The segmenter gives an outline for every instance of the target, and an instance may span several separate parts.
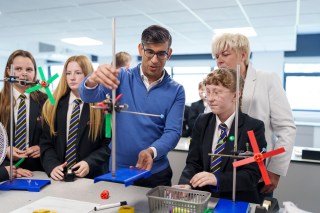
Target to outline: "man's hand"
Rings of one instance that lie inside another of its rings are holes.
[[[18,149],[19,148],[13,147],[13,161],[16,161],[22,158],[28,158],[28,154],[27,156],[26,151]],[[7,158],[10,158],[10,147],[11,146],[7,147],[6,154]]]
[[[211,185],[216,186],[217,184],[217,180],[214,174],[207,172],[200,172],[195,175],[194,175],[190,181],[190,183],[194,188],[198,187],[202,187],[207,185]]]
[[[260,193],[270,193],[274,191],[276,189],[280,179],[280,175],[278,175],[269,171],[268,172],[269,177],[271,182],[271,184],[267,185],[266,185],[261,189]]]
[[[110,89],[116,89],[120,83],[117,77],[119,73],[119,70],[116,70],[112,65],[104,64],[105,65],[100,65],[97,70],[94,71],[88,78],[85,83],[86,86],[90,88],[92,88],[99,84],[101,84],[107,88]]]
[[[89,173],[90,169],[88,163],[85,161],[81,161],[79,162],[72,167],[73,172],[74,172],[77,177],[84,177]]]
[[[136,165],[136,168],[139,169],[147,170],[151,170],[151,169],[153,165],[153,158],[154,154],[152,149],[150,148],[143,150],[139,153],[138,157],[138,161]]]
[[[33,146],[32,146],[26,149],[26,154],[31,158],[39,158],[40,156],[40,147],[37,145]]]
[[[66,162],[62,164],[58,166],[57,166],[51,171],[50,176],[52,179],[58,181],[62,181],[64,177],[64,172],[63,174],[64,168],[65,167],[67,166],[67,162]]]

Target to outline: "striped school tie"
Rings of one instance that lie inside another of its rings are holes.
[[[71,116],[69,128],[68,138],[66,151],[66,155],[67,167],[68,169],[72,167],[72,166],[76,164],[76,142],[78,130],[79,123],[80,117],[80,106],[81,100],[79,99],[75,99],[74,102],[74,107]]]
[[[19,96],[20,102],[18,108],[17,120],[16,124],[15,137],[15,141],[14,146],[19,149],[21,150],[25,150],[26,148],[26,105],[25,101],[26,97],[23,93]]]
[[[223,123],[221,123],[218,128],[219,128],[220,131],[221,129],[221,133],[218,140],[214,154],[219,154],[224,150],[225,146],[225,144],[227,136],[227,125]],[[212,173],[217,174],[220,172],[221,163],[222,161],[222,157],[220,156],[212,156],[211,164],[210,168]]]

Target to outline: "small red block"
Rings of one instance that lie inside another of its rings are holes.
[[[101,199],[108,199],[109,197],[109,191],[107,190],[103,190],[100,195]]]

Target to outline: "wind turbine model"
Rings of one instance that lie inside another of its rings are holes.
[[[37,85],[26,90],[26,93],[30,93],[40,89],[43,88],[45,89],[46,93],[48,95],[49,101],[52,103],[50,104],[54,104],[56,103],[49,88],[48,89],[49,84],[53,82],[53,81],[59,77],[59,75],[57,73],[53,76],[48,79],[48,81],[47,82],[43,72],[42,67],[38,67],[39,72],[41,80],[42,81],[38,81],[38,85]]]

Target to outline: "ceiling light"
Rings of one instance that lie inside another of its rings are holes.
[[[102,42],[101,41],[86,37],[77,37],[75,38],[65,38],[61,39],[61,41],[66,43],[78,46],[92,46],[101,45],[104,43]]]
[[[215,34],[230,33],[239,33],[249,37],[257,36],[257,34],[255,30],[253,29],[255,28],[249,27],[245,27],[241,28],[228,28],[218,29],[214,29]]]

